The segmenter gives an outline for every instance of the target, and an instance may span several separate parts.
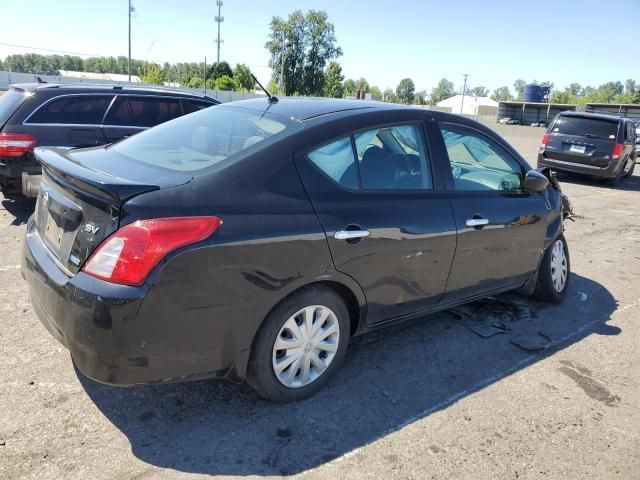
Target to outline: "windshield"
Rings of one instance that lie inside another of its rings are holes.
[[[303,128],[301,124],[288,118],[259,111],[227,106],[215,106],[162,124],[109,147],[130,159],[174,171],[187,172],[202,170],[250,148],[260,148]]]
[[[25,93],[14,90],[10,90],[1,95],[0,96],[0,126],[7,122],[7,121],[19,107],[29,97]]]
[[[594,118],[563,116],[560,115],[553,126],[552,133],[557,133],[569,135],[583,136],[595,138],[615,140],[618,132],[618,122],[614,120],[607,120]]]

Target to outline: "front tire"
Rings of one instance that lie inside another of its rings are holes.
[[[248,382],[263,398],[282,403],[298,401],[311,395],[320,390],[343,363],[349,341],[350,327],[349,312],[343,300],[330,288],[318,285],[306,288],[290,296],[281,303],[268,315],[255,340],[248,368]]]
[[[548,303],[560,303],[564,298],[568,289],[571,275],[569,253],[566,240],[561,233],[547,249],[544,255],[540,266],[534,295],[537,300]]]

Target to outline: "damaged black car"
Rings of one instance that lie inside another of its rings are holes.
[[[494,294],[517,289],[547,302],[561,302],[570,282],[569,252],[562,225],[571,208],[550,172],[532,169],[515,149],[489,128],[461,116],[397,105],[362,101],[270,98],[231,103],[176,119],[110,146],[79,149],[38,148],[34,151],[44,170],[35,212],[28,222],[22,267],[35,309],[47,330],[68,348],[79,371],[103,383],[125,385],[207,378],[246,379],[262,396],[277,401],[296,401],[319,390],[343,363],[350,338],[395,322],[415,318]]]

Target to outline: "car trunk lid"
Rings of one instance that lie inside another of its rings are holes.
[[[91,253],[105,238],[118,229],[123,205],[127,200],[144,193],[187,183],[192,176],[168,172],[146,165],[138,165],[128,161],[125,165],[115,152],[100,148],[74,150],[58,148],[35,149],[35,155],[43,167],[43,175],[35,211],[35,229],[51,256],[66,273],[71,275],[77,272]],[[127,172],[127,178],[122,178],[117,172]]]

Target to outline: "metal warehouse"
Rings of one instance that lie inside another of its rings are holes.
[[[577,105],[546,103],[524,102],[512,101],[503,101],[499,103],[497,118],[498,121],[504,118],[509,118],[520,121],[520,123],[525,125],[542,122],[547,122],[551,120],[559,113],[565,111],[576,111]]]
[[[640,120],[640,104],[612,104],[594,103],[586,104],[586,110],[590,112],[599,113],[607,113],[619,115],[636,120]]]

